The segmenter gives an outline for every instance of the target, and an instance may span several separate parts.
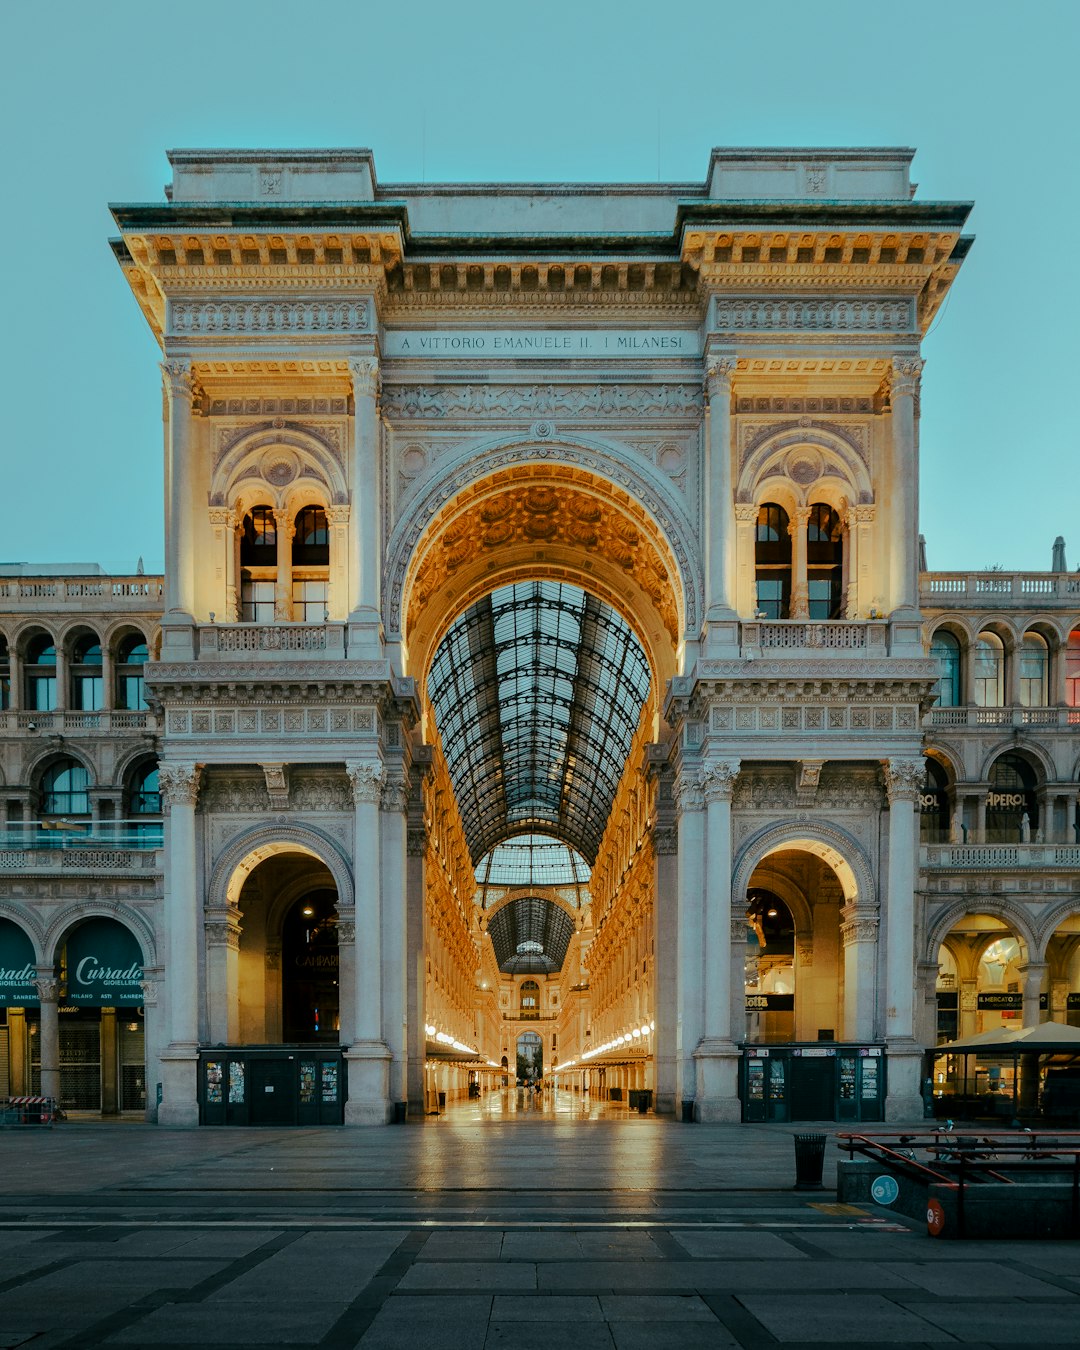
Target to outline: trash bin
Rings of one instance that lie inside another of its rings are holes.
[[[438,1096],[438,1103],[440,1112],[445,1111],[446,1105],[446,1091],[439,1091]]]
[[[393,1103],[393,1124],[405,1123],[407,1115],[407,1101],[397,1101]]]
[[[652,1090],[641,1090],[637,1095],[637,1109],[640,1114],[647,1114],[651,1107]]]
[[[794,1135],[796,1174],[795,1190],[811,1190],[823,1189],[822,1178],[825,1148],[827,1135],[820,1133],[809,1133]]]
[[[682,1121],[685,1123],[694,1123],[695,1119],[694,1106],[693,1098],[688,1100],[684,1099],[682,1103]]]

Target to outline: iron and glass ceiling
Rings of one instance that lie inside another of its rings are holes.
[[[594,864],[649,687],[650,673],[645,652],[625,621],[607,605],[571,585],[537,580],[500,588],[471,607],[455,622],[439,646],[428,679],[428,689],[474,866],[496,845],[518,834],[537,832],[555,836]]]
[[[534,896],[516,898],[509,901],[492,915],[488,929],[500,971],[505,974],[551,974],[561,969],[574,931],[574,920],[563,908],[549,899]]]

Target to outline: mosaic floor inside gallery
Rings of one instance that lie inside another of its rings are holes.
[[[792,1127],[693,1126],[601,1112],[585,1120],[538,1110],[500,1119],[469,1110],[386,1130],[212,1130],[169,1132],[136,1125],[71,1122],[51,1130],[0,1133],[0,1349],[92,1350],[96,1347],[302,1347],[306,1350],[531,1347],[785,1347],[1076,1344],[1080,1301],[1080,1251],[1075,1243],[938,1242],[881,1208],[837,1206],[833,1193],[794,1193]],[[836,1149],[829,1144],[825,1182],[832,1185]]]

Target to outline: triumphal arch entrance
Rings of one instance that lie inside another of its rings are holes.
[[[916,805],[925,777],[920,724],[939,672],[923,651],[918,604],[917,446],[920,342],[964,256],[966,205],[915,200],[906,150],[714,151],[703,185],[379,185],[369,151],[175,151],[165,204],[115,206],[117,259],[163,351],[167,517],[166,608],[145,683],[165,716],[160,773],[168,830],[160,996],[146,1050],[162,1123],[385,1123],[504,1093],[556,1093],[706,1121],[921,1115],[916,1007]]]

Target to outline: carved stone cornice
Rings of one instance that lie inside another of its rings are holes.
[[[328,296],[319,298],[298,296],[287,298],[239,298],[198,300],[172,299],[167,308],[167,334],[172,337],[199,338],[303,337],[310,335],[347,334],[368,331],[371,325],[371,305],[367,299]]]
[[[387,384],[383,389],[382,409],[389,420],[417,419],[437,422],[457,417],[515,421],[564,416],[576,422],[605,421],[622,418],[673,419],[697,422],[703,407],[703,390],[694,384],[614,384],[462,385]]]
[[[891,759],[883,763],[883,769],[887,796],[890,806],[897,802],[917,802],[925,779],[926,769],[924,761],[916,759]]]
[[[346,761],[346,772],[351,784],[355,804],[379,804],[385,778],[385,769],[381,764],[369,761]]]
[[[705,802],[724,801],[731,801],[742,762],[738,759],[721,760],[710,761],[703,766],[701,777],[701,784]]]
[[[179,763],[177,764],[160,764],[158,771],[159,788],[164,804],[167,808],[180,805],[193,807],[197,804],[202,766],[195,763]]]

